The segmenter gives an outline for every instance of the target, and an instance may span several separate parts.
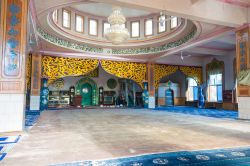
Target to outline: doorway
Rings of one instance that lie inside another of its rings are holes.
[[[83,106],[88,106],[92,105],[92,86],[88,83],[84,83],[86,84],[82,84],[81,90],[82,102],[81,101],[82,105]]]
[[[165,92],[165,96],[166,102],[165,100],[166,106],[173,106],[174,104],[174,95],[173,90],[169,89],[168,88]]]

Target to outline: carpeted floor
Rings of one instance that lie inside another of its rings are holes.
[[[19,136],[12,136],[0,137],[0,162],[5,158],[7,154],[19,140],[21,138],[20,134]]]
[[[161,165],[174,166],[237,166],[245,166],[250,165],[250,147],[244,147],[246,148],[223,149],[210,150],[202,151],[184,151],[165,153],[152,154],[130,157],[105,160],[85,161],[72,163],[58,164],[53,166],[83,166],[81,165],[88,166],[157,166]]]
[[[29,130],[30,129],[35,125],[40,115],[40,112],[36,111],[26,111],[25,116],[25,128]]]
[[[237,119],[238,117],[238,112],[236,111],[225,110],[211,109],[202,109],[194,107],[181,106],[178,106],[174,107],[159,107],[154,109],[154,110],[163,111],[171,112],[176,113],[180,113],[184,114],[195,115],[209,117],[218,118],[222,118]]]

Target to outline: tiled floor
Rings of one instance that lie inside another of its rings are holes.
[[[8,166],[15,165],[17,161],[22,161],[22,165],[32,166],[49,165],[82,161],[104,160],[106,159],[155,153],[159,153],[200,150],[246,147],[250,146],[250,122],[225,118],[216,118],[176,113],[165,111],[159,111],[139,109],[127,109],[97,110],[93,109],[83,111],[79,110],[66,110],[46,111],[42,113],[36,125],[32,128],[27,136],[23,138],[7,156],[2,163]]]

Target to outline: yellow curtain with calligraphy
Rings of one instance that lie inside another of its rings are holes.
[[[125,78],[133,80],[137,83],[138,83],[142,88],[143,86],[142,82],[146,79],[146,64],[130,62],[121,62],[106,60],[102,60],[101,63],[103,69],[107,72],[121,78]]]
[[[184,73],[187,77],[190,77],[196,80],[198,84],[202,84],[202,67],[197,67],[185,66],[181,66],[180,65],[179,70]]]
[[[31,68],[32,61],[31,63],[32,59],[31,54],[28,54],[26,61],[26,89],[29,90],[31,89],[31,70],[32,66]]]
[[[154,77],[155,89],[157,89],[159,85],[161,79],[166,76],[176,72],[178,70],[178,66],[167,65],[161,64],[155,64],[154,67],[154,71],[155,75]]]
[[[48,84],[49,84],[56,80],[56,79],[68,76],[76,76],[83,75],[89,73],[98,67],[99,61],[95,59],[89,59],[71,58],[57,57],[47,56],[43,56],[42,61],[42,65],[43,69],[42,73],[42,77],[48,79]]]

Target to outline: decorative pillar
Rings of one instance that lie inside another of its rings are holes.
[[[40,109],[40,98],[41,80],[41,55],[33,54],[32,57],[32,64],[31,81],[31,86],[30,103],[30,110],[33,111],[39,111]]]
[[[249,78],[250,74],[250,51],[249,53],[250,42],[249,40],[250,30],[249,26],[237,30],[236,35],[236,55],[237,73],[238,77],[237,82],[237,90],[238,100],[239,118],[242,119],[250,119],[250,80],[246,80]]]
[[[0,34],[0,74],[0,132],[20,131],[23,130],[24,124],[25,97],[25,70],[26,50],[26,46],[27,12],[28,0],[0,0],[1,5]]]
[[[133,99],[134,105],[132,106],[136,107],[136,91],[135,84],[136,83],[132,82],[133,94]]]
[[[48,84],[47,86],[48,80],[45,78],[43,78],[42,81],[42,86],[40,94],[41,95],[40,102],[40,111],[43,111],[48,109],[48,101],[49,93]]]
[[[148,88],[148,83],[149,82],[145,81],[143,83],[143,95],[142,93],[143,97],[143,104],[144,108],[148,108],[148,104],[149,100],[148,97],[149,99]]]
[[[149,99],[148,108],[155,108],[155,87],[154,83],[155,85],[154,80],[155,80],[154,77],[155,76],[154,73],[154,64],[150,63],[148,63],[147,66],[147,73],[148,85]]]
[[[129,102],[128,91],[128,80],[125,80],[125,94],[126,104],[127,102],[126,106],[128,107],[129,106]]]

